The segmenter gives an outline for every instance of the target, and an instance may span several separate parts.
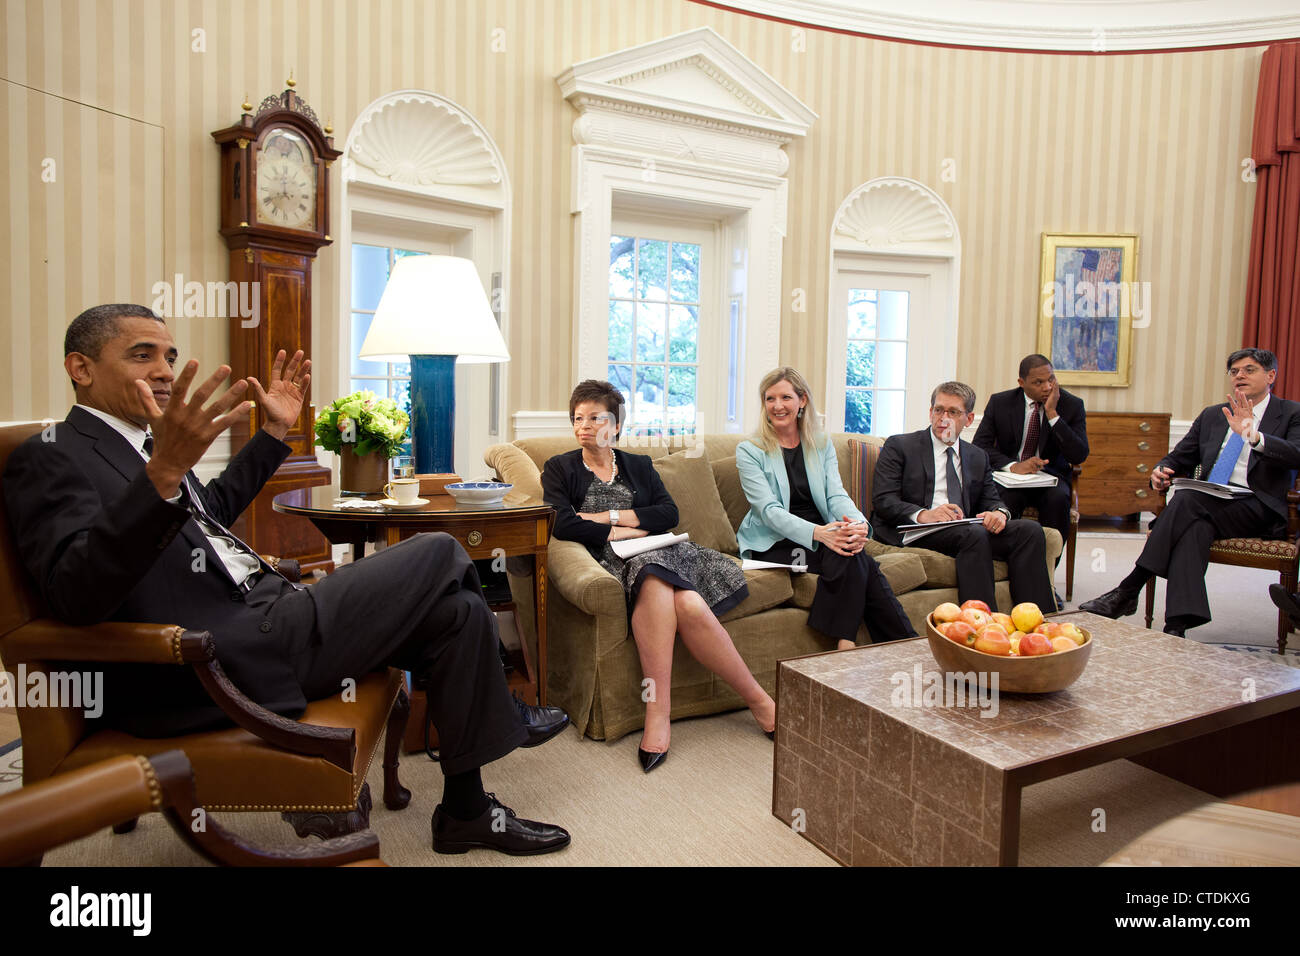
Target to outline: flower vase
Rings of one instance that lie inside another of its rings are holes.
[[[376,452],[358,456],[353,449],[345,447],[340,453],[341,464],[340,489],[345,494],[365,494],[382,493],[388,480],[388,459]]]

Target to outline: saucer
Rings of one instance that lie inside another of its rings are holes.
[[[402,510],[410,510],[418,508],[428,504],[428,499],[417,497],[414,502],[407,504],[399,503],[396,499],[390,498],[382,499],[377,503],[387,508]]]

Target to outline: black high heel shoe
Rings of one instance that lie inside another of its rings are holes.
[[[668,751],[658,752],[650,752],[638,747],[638,756],[640,764],[644,772],[648,773],[655,768],[663,763],[666,758]]]

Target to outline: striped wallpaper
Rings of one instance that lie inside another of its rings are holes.
[[[218,150],[208,133],[236,120],[241,100],[279,92],[292,69],[299,92],[333,128],[337,147],[364,106],[396,88],[421,88],[447,96],[479,118],[504,153],[513,189],[510,410],[566,408],[572,366],[555,348],[571,341],[573,253],[568,211],[572,112],[553,79],[574,62],[703,25],[711,26],[821,115],[805,141],[790,145],[790,216],[784,256],[783,359],[824,387],[829,230],[837,205],[856,186],[876,176],[899,175],[925,182],[949,202],[963,235],[958,374],[984,395],[1014,383],[1016,361],[1035,346],[1040,232],[1134,232],[1140,235],[1139,278],[1152,283],[1152,327],[1136,332],[1133,387],[1081,390],[1095,410],[1168,410],[1185,419],[1226,390],[1221,361],[1239,340],[1255,186],[1242,182],[1261,48],[1102,57],[983,52],[908,45],[805,30],[676,0],[5,0],[0,65],[5,143],[0,159],[0,338],[8,348],[9,376],[0,386],[0,419],[62,416],[72,398],[60,368],[62,328],[85,305],[116,299],[150,302],[155,281],[226,279],[226,249],[218,233]],[[318,257],[314,295],[318,381],[335,381],[334,323],[340,321],[338,249],[327,246]],[[214,366],[227,355],[225,320],[180,318],[171,323],[183,353]],[[793,290],[805,290],[808,312],[789,312]],[[955,182],[940,178],[945,158],[955,160]],[[54,159],[55,182],[42,181],[45,158]]]

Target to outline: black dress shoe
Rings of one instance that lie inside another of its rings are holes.
[[[1290,592],[1280,583],[1274,583],[1269,585],[1269,592],[1273,602],[1278,608],[1287,614],[1293,626],[1300,627],[1300,602],[1297,602],[1297,595]]]
[[[644,772],[648,773],[666,760],[667,750],[660,752],[653,752],[647,751],[638,747],[638,756],[640,764]]]
[[[1080,611],[1088,612],[1112,619],[1116,619],[1136,613],[1138,605],[1138,597],[1140,592],[1131,592],[1116,588],[1079,606]]]
[[[1185,637],[1185,628],[1170,624],[1166,624],[1163,629],[1163,633],[1181,638]]]
[[[445,813],[440,803],[432,816],[432,843],[434,851],[444,854],[460,854],[474,848],[489,848],[511,855],[527,855],[551,852],[567,846],[571,840],[570,834],[562,828],[549,824],[518,818],[514,811],[500,803],[493,793],[487,793],[491,806],[475,821],[460,821]]]
[[[526,748],[536,747],[555,736],[569,724],[569,717],[564,710],[556,706],[535,707],[528,705],[517,696],[513,698],[522,720],[528,732],[528,739],[519,746]]]

